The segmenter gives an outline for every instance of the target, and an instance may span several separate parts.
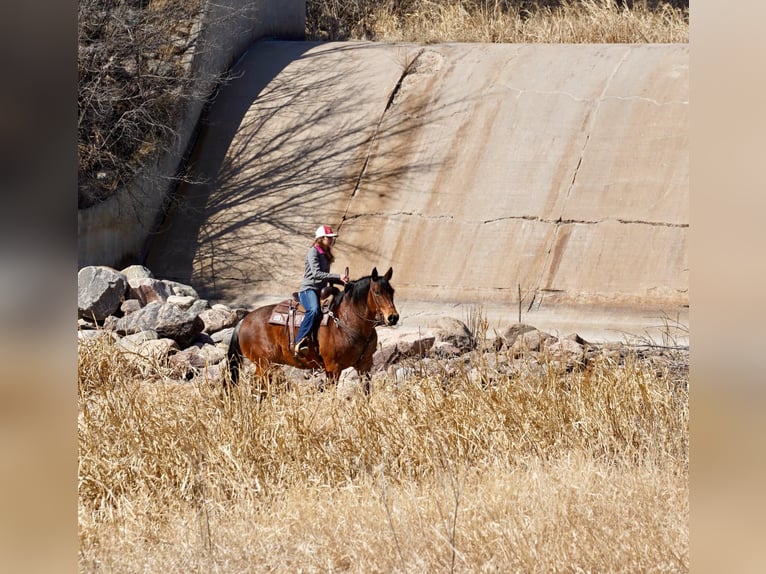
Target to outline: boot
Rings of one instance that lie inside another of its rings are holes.
[[[309,341],[308,337],[303,337],[295,346],[294,351],[295,355],[299,356],[304,357],[308,354],[309,350]]]

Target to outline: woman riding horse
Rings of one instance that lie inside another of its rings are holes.
[[[248,358],[255,366],[257,376],[273,364],[288,365],[302,369],[324,368],[328,381],[336,383],[344,369],[352,366],[365,380],[365,391],[369,393],[369,380],[373,356],[377,346],[377,334],[375,328],[379,325],[394,326],[398,321],[399,315],[394,304],[394,290],[390,283],[393,271],[391,267],[382,277],[374,267],[370,275],[354,281],[347,282],[344,289],[335,299],[330,320],[319,327],[317,339],[323,365],[310,357],[297,356],[290,347],[289,325],[275,323],[271,321],[276,305],[270,305],[258,308],[246,315],[237,325],[232,335],[227,354],[231,384],[236,386],[244,357]]]
[[[316,334],[318,321],[321,317],[320,304],[319,300],[321,291],[331,283],[339,283],[346,284],[349,280],[349,276],[330,273],[330,267],[335,258],[332,251],[337,235],[330,226],[322,225],[315,232],[315,241],[306,254],[304,275],[300,285],[298,293],[299,299],[305,310],[305,316],[296,339],[297,343],[294,350],[296,355],[304,356],[308,354],[310,340],[316,347],[317,341]]]

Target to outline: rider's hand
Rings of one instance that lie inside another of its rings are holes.
[[[347,275],[341,275],[340,279],[343,284],[345,284],[349,282],[350,281],[350,277]]]

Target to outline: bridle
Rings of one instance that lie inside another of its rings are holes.
[[[375,312],[375,319],[371,320],[364,318],[365,321],[372,321],[375,326],[382,325],[384,324],[382,310],[380,303],[376,294],[372,287],[372,282],[371,280],[370,290],[370,294],[371,294],[376,307]]]
[[[372,288],[372,280],[370,280],[370,293],[372,296],[375,306],[375,319],[370,319],[361,315],[351,306],[350,311],[359,319],[366,323],[372,323],[373,328],[384,324],[382,317],[382,308],[377,296]],[[353,332],[356,331],[338,317],[331,310],[327,313],[339,329]],[[372,333],[367,339],[372,339]]]

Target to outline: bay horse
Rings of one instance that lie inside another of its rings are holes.
[[[228,368],[232,385],[237,385],[244,356],[255,365],[256,375],[260,375],[272,364],[288,365],[302,369],[323,369],[328,382],[337,383],[342,371],[352,366],[365,381],[365,393],[369,395],[369,383],[374,353],[377,347],[376,327],[380,325],[393,326],[399,321],[399,315],[394,304],[394,290],[390,283],[393,271],[391,267],[382,277],[374,267],[370,275],[347,283],[343,291],[337,294],[330,310],[330,319],[318,328],[318,357],[313,347],[306,357],[295,356],[291,347],[292,337],[288,336],[288,326],[270,323],[276,304],[264,306],[249,312],[235,327],[227,352]],[[229,383],[224,378],[227,389]]]

